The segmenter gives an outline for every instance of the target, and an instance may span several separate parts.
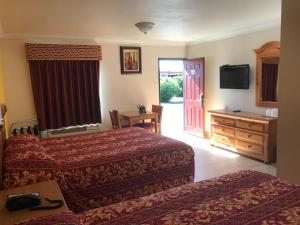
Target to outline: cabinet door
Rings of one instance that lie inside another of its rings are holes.
[[[255,131],[260,132],[264,132],[265,130],[265,124],[252,122],[248,121],[238,120],[236,122],[236,127],[239,128]]]
[[[265,139],[263,134],[259,134],[247,131],[237,130],[236,133],[236,137],[239,139],[244,139],[250,141],[256,142],[262,144],[264,144],[264,141]]]
[[[264,147],[262,145],[254,144],[249,142],[238,140],[236,142],[236,146],[237,148],[245,151],[248,152],[257,153],[255,154],[263,155],[264,151]]]
[[[235,139],[234,137],[230,137],[214,133],[212,139],[216,142],[229,146],[235,146]]]
[[[212,119],[212,123],[217,124],[223,125],[230,126],[234,127],[235,125],[235,121],[234,119],[218,116],[212,116],[211,121]]]
[[[213,123],[212,128],[214,133],[216,133],[228,136],[235,136],[235,129],[233,128],[223,126],[214,124]]]

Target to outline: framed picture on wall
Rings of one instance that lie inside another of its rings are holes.
[[[120,49],[120,60],[121,70],[121,74],[141,74],[142,72],[141,52],[141,47],[135,47],[121,46]]]

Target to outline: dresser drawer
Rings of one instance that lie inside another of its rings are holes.
[[[236,146],[237,148],[245,151],[252,152],[257,154],[261,154],[260,155],[264,153],[264,148],[263,146],[251,143],[245,141],[237,140],[236,142]]]
[[[235,126],[235,120],[233,119],[223,117],[213,116],[212,117],[212,122],[218,124],[230,126]]]
[[[214,133],[213,132],[213,136],[212,139],[217,142],[223,144],[230,146],[235,146],[235,138],[231,137],[229,137],[221,135]]]
[[[240,128],[245,129],[261,132],[263,132],[265,129],[265,125],[260,123],[251,122],[239,120],[237,120],[236,123],[236,127]]]
[[[216,133],[226,135],[234,136],[235,134],[235,130],[232,128],[230,128],[218,125],[213,125],[213,132]]]
[[[264,135],[262,135],[250,132],[243,131],[237,130],[236,133],[236,137],[239,138],[248,139],[246,140],[257,142],[263,144],[264,142]]]

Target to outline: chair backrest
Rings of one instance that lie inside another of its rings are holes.
[[[158,113],[158,121],[157,121],[160,125],[161,123],[162,116],[163,110],[163,106],[157,105],[152,105],[152,112]]]
[[[112,128],[114,129],[118,129],[121,128],[120,120],[118,110],[111,110],[109,111],[112,124]]]

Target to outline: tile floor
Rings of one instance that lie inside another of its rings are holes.
[[[276,164],[268,165],[256,160],[252,159],[214,147],[210,145],[210,140],[200,138],[183,132],[183,104],[168,104],[164,103],[163,105],[162,130],[162,135],[163,135],[179,140],[183,141],[192,146],[195,152],[195,180],[197,181],[214,177],[219,176],[224,174],[241,170],[256,170],[274,175],[276,175]]]
[[[276,165],[274,164],[268,165],[256,160],[249,158],[218,148],[214,147],[210,145],[210,140],[204,139],[186,133],[182,133],[176,135],[172,134],[171,137],[185,142],[193,147],[195,154],[195,181],[197,181],[214,177],[220,176],[227,173],[234,172],[241,170],[255,170],[267,173],[272,175],[276,175]]]

